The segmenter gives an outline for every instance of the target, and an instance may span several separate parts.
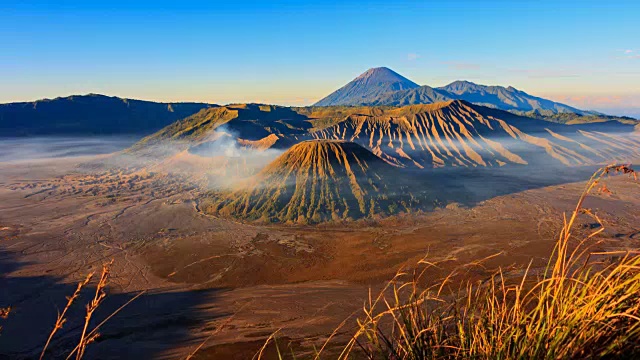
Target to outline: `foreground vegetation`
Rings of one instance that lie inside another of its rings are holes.
[[[593,192],[609,193],[603,181],[609,174],[622,173],[637,179],[636,173],[628,166],[616,165],[603,168],[594,174],[588,182],[573,212],[563,219],[563,225],[546,267],[538,270],[530,264],[521,271],[499,269],[493,275],[481,282],[464,281],[470,269],[483,265],[485,259],[461,267],[440,280],[427,279],[427,271],[439,267],[425,257],[413,271],[400,271],[377,296],[370,296],[352,336],[346,344],[336,345],[336,334],[345,331],[346,321],[330,335],[324,345],[311,354],[311,358],[320,359],[585,359],[593,358],[620,359],[640,358],[640,250],[595,252],[598,236],[604,229],[604,224],[585,204],[586,197]],[[105,298],[111,263],[103,265],[93,296],[87,304],[85,317],[75,348],[69,349],[67,358],[83,358],[87,347],[100,338],[99,328],[145,292],[139,293],[95,326],[90,326],[95,312]],[[67,321],[67,311],[94,276],[93,272],[79,283],[75,292],[68,297],[66,307],[60,312],[40,355],[41,360],[52,354],[47,350],[55,346],[53,341]],[[581,217],[590,218],[598,224],[592,232],[582,236],[576,236]],[[11,308],[0,309],[0,319],[11,315]],[[256,358],[267,359],[267,342]],[[205,344],[208,338],[186,357],[191,359]],[[287,351],[280,352],[276,346],[277,357],[282,359]],[[309,358],[301,354],[298,359]]]
[[[584,206],[585,198],[593,191],[610,191],[600,182],[611,173],[625,173],[637,178],[635,172],[627,166],[609,166],[600,170],[588,181],[575,209],[569,218],[564,218],[563,226],[548,264],[544,270],[535,275],[531,265],[518,275],[509,275],[501,269],[484,282],[456,286],[454,279],[461,274],[464,267],[431,286],[426,285],[425,270],[439,266],[424,259],[420,264],[420,270],[399,273],[377,297],[370,297],[364,309],[364,317],[358,320],[357,330],[349,342],[337,353],[328,354],[334,335],[315,354],[315,358],[420,359],[579,359],[594,358],[627,359],[640,357],[640,251],[608,252],[593,253],[596,237],[605,228],[598,217]],[[573,237],[579,216],[587,216],[598,222],[599,228],[583,238]],[[481,266],[481,261],[467,266]]]

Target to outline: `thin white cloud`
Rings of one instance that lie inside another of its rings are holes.
[[[415,53],[408,53],[407,56],[407,60],[410,61],[414,61],[420,58],[420,55]]]
[[[633,50],[629,49],[625,50],[624,51],[625,54],[630,54],[634,52]]]
[[[477,70],[481,68],[482,67],[478,64],[460,61],[445,61],[441,63],[445,65],[446,65],[450,68],[457,70]]]

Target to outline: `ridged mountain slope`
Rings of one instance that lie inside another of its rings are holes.
[[[390,214],[415,208],[419,202],[396,182],[388,177],[398,171],[361,146],[353,143],[340,141],[315,140],[302,142],[293,146],[234,192],[218,196],[214,201],[203,207],[204,211],[217,215],[230,216],[251,220],[273,221],[289,223],[298,223],[346,220],[373,216],[377,214]]]
[[[156,144],[163,150],[167,141],[179,150],[192,149],[199,155],[206,156],[207,150],[217,148],[220,140],[235,142],[238,148],[262,150],[272,148],[285,149],[304,140],[324,139],[354,142],[368,149],[386,162],[395,166],[425,168],[452,166],[500,166],[510,164],[539,164],[583,165],[635,158],[640,150],[637,133],[633,133],[634,125],[614,122],[568,125],[533,119],[508,112],[476,105],[458,100],[432,104],[397,107],[332,107],[286,108],[252,104],[228,106],[208,109],[167,127],[136,144],[132,149],[144,151]],[[229,136],[220,137],[222,131]]]
[[[577,126],[570,126],[535,120],[502,111],[474,105],[463,101],[456,100],[427,105],[417,105],[385,110],[376,115],[360,114],[355,113],[332,125],[312,132],[313,138],[342,140],[359,143],[389,163],[397,166],[426,168],[449,166],[501,166],[507,164],[546,164],[581,165],[609,161],[615,158],[640,156],[640,139],[632,136],[624,139],[620,136],[603,132],[611,129],[609,124],[600,126],[596,124]],[[618,125],[630,131],[633,126]]]
[[[215,141],[218,137],[217,132],[229,133],[239,145],[256,148],[287,147],[294,143],[299,141],[299,136],[305,135],[311,127],[308,117],[297,112],[291,108],[272,105],[250,104],[236,104],[204,109],[193,115],[172,124],[153,134],[149,135],[133,146],[132,150],[142,150],[146,147],[170,142],[177,147],[183,147],[200,145],[208,141]]]

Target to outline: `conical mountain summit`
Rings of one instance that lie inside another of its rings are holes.
[[[293,146],[236,191],[219,197],[203,207],[205,212],[250,220],[259,220],[270,222],[303,223],[355,219],[407,211],[417,206],[417,200],[408,191],[391,178],[398,169],[388,164],[365,148],[355,143],[336,140],[311,140],[301,142]]]
[[[344,86],[323,99],[316,103],[315,106],[350,105],[358,105],[370,103],[375,99],[387,93],[418,88],[419,85],[388,68],[384,67],[378,67],[369,69]]]
[[[577,109],[567,105],[531,95],[523,91],[511,87],[479,85],[469,81],[455,81],[445,86],[434,88],[427,85],[421,86],[386,67],[379,67],[368,70],[341,88],[316,103],[314,106],[403,106],[417,104],[428,104],[442,101],[455,100],[464,100],[475,104],[513,112],[519,114],[534,112],[548,116],[561,113],[568,113],[580,115],[592,114],[592,112]]]

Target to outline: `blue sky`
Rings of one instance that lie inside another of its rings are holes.
[[[93,92],[132,98],[167,101],[246,102],[250,101],[295,105],[311,104],[371,67],[387,66],[420,84],[439,86],[461,79],[487,84],[511,85],[533,94],[558,100],[583,108],[606,110],[611,113],[640,115],[640,1],[319,1],[233,2],[201,1],[21,1],[3,0],[0,6],[0,102],[22,101]]]

